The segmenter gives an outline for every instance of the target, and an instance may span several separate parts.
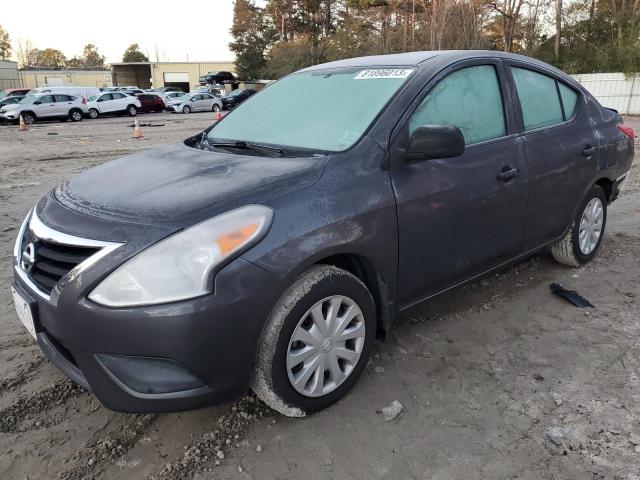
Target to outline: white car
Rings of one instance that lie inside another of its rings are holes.
[[[122,92],[106,92],[90,97],[88,104],[88,114],[90,118],[94,119],[101,115],[120,115],[127,114],[130,116],[136,116],[138,111],[141,107],[141,103],[136,97],[128,95]]]
[[[157,92],[151,92],[158,95],[165,101],[165,103],[182,96],[187,95],[187,94],[181,91]]]
[[[88,112],[86,100],[81,95],[75,95],[56,93],[55,94],[47,93],[32,94],[30,93],[17,103],[3,106],[0,110],[0,119],[12,122],[18,121],[21,114],[26,124],[33,124],[40,120],[49,119],[71,120],[76,122],[81,121]]]
[[[217,112],[222,110],[222,102],[219,98],[207,93],[190,93],[174,99],[167,101],[167,105],[166,110],[176,112],[189,113],[199,111],[210,111]]]
[[[61,94],[78,95],[83,97],[87,99],[92,96],[100,93],[100,89],[96,87],[87,87],[65,86],[54,86],[48,87],[39,87],[31,90],[29,94],[49,93],[54,94]]]

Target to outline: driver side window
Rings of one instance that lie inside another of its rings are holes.
[[[498,77],[494,65],[483,65],[465,68],[449,75],[442,80],[432,89],[413,114],[409,121],[409,133],[413,133],[420,126],[432,124],[447,124],[457,126],[462,131],[466,145],[506,135],[505,116]]]

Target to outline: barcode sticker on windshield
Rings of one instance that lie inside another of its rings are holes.
[[[406,78],[412,73],[413,69],[372,69],[368,70],[363,70],[358,73],[354,78],[355,80],[372,79],[391,79]]]

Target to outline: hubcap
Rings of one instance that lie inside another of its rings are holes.
[[[297,392],[308,397],[320,397],[333,391],[341,385],[353,371],[361,355],[365,341],[365,321],[361,310],[355,301],[345,296],[338,295],[328,297],[318,302],[305,313],[294,330],[289,343],[286,360],[286,365],[289,381]]]
[[[579,227],[579,247],[581,252],[585,255],[591,254],[597,245],[601,235],[604,216],[604,209],[600,198],[593,198],[587,205],[582,215]]]

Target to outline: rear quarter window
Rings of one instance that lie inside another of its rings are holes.
[[[558,82],[558,85],[564,109],[565,117],[567,119],[571,118],[575,112],[577,106],[578,94],[574,89],[567,86],[563,82]]]

